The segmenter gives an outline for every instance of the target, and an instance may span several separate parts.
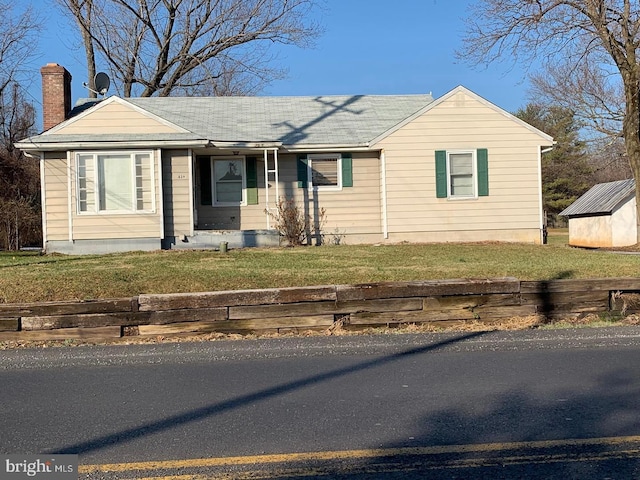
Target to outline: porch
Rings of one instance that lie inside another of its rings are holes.
[[[264,230],[195,230],[192,235],[185,235],[181,237],[172,237],[166,238],[163,242],[162,249],[169,249],[184,250],[193,249],[221,249],[223,244],[228,248],[265,247],[276,247],[280,246],[280,236],[277,230]]]

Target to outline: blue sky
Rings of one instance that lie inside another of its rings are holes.
[[[325,6],[317,16],[325,30],[313,49],[278,48],[278,60],[289,72],[287,79],[276,81],[261,94],[268,95],[395,94],[430,93],[438,97],[461,84],[508,111],[513,112],[526,104],[528,83],[522,70],[502,64],[494,64],[481,68],[474,68],[455,59],[454,52],[460,46],[464,28],[463,19],[472,0],[359,0],[325,0]],[[34,82],[30,90],[33,100],[40,103],[39,67],[49,62],[59,63],[67,68],[73,76],[72,95],[73,101],[87,95],[82,85],[86,71],[82,59],[82,51],[74,48],[66,21],[58,17],[51,4],[55,0],[33,0],[42,15],[49,17],[48,27],[41,36],[41,62],[34,66]]]

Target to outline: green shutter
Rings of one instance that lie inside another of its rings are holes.
[[[200,181],[200,201],[201,205],[212,205],[213,201],[212,192],[211,161],[209,156],[199,156],[195,158],[198,165]]]
[[[488,149],[477,149],[477,164],[478,186],[478,196],[489,196],[488,164]]]
[[[447,198],[447,182],[446,159],[446,151],[435,151],[436,184],[436,198]]]
[[[305,154],[303,155],[298,155],[297,160],[297,168],[298,188],[308,188],[308,168],[307,155]]]
[[[342,159],[342,187],[352,187],[353,185],[352,160],[351,153],[344,153],[341,155]]]
[[[248,157],[246,160],[246,197],[248,205],[258,205],[258,191],[257,168],[257,159],[254,157]]]

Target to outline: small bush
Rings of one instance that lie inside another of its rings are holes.
[[[325,221],[325,208],[319,210],[317,221],[313,223],[311,216],[303,212],[293,198],[280,197],[277,204],[276,212],[265,212],[275,220],[275,228],[287,241],[290,246],[299,246],[307,244],[311,244],[312,237],[316,237],[316,244],[321,244],[323,236],[322,231]]]

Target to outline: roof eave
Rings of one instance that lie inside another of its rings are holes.
[[[209,146],[210,142],[205,139],[197,139],[195,140],[166,140],[150,141],[146,140],[122,142],[120,141],[94,141],[42,143],[27,141],[16,142],[14,146],[25,152],[33,154],[39,152],[44,152],[79,149],[130,148],[203,148]]]
[[[211,140],[209,146],[220,148],[250,148],[263,149],[263,148],[270,149],[279,148],[282,146],[282,142],[276,141],[221,141]]]
[[[591,217],[608,216],[612,215],[613,211],[605,211],[589,212],[571,213],[567,213],[566,214],[564,210],[557,215],[560,216],[566,217],[570,219],[573,218],[586,218]]]
[[[289,145],[283,145],[282,150],[292,153],[301,152],[299,153],[310,152],[325,152],[348,151],[368,151],[372,150],[371,146],[367,143],[346,144],[311,144]]]
[[[467,94],[479,102],[515,122],[521,125],[537,135],[543,140],[539,145],[543,147],[550,147],[556,144],[552,137],[527,123],[510,113],[463,86],[459,85],[450,91],[426,105],[419,110],[377,137],[370,141],[371,145],[375,145],[424,114],[437,107],[461,91]]]

